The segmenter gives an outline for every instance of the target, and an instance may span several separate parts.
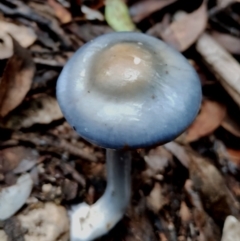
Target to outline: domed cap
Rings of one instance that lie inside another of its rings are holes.
[[[191,124],[198,112],[201,100],[201,87],[199,79],[194,69],[182,55],[158,39],[141,33],[125,32],[116,32],[103,35],[86,44],[77,51],[65,66],[58,80],[57,87],[57,97],[61,108],[66,119],[81,136],[90,142],[102,147],[116,149],[145,147],[170,141],[179,135]]]

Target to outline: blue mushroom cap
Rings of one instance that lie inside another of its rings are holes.
[[[92,143],[102,147],[116,149],[146,147],[171,141],[184,131],[192,122],[198,113],[202,97],[200,81],[194,69],[181,54],[163,42],[153,37],[141,33],[129,32],[116,32],[103,35],[86,44],[77,51],[67,63],[59,77],[57,84],[57,98],[63,113],[67,120],[82,137]]]

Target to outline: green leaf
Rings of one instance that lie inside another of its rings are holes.
[[[136,27],[132,21],[129,15],[128,7],[126,5],[122,0],[106,0],[105,7],[105,18],[109,26],[113,28],[116,31],[132,31],[136,30]]]

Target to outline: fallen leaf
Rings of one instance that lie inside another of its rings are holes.
[[[197,117],[195,121],[193,123],[188,129],[185,134],[185,141],[187,142],[191,142],[197,140],[202,137],[210,134],[211,133],[220,126],[226,114],[226,107],[223,105],[217,102],[209,100],[203,100],[203,101],[200,113]]]
[[[236,166],[240,168],[240,150],[232,149],[228,148],[226,149],[228,154],[228,155],[230,159],[230,161],[232,161]]]
[[[146,200],[147,200],[147,205],[149,209],[156,213],[157,213],[162,209],[164,205],[168,204],[169,200],[167,200],[166,196],[162,194],[162,189],[161,185],[157,182],[156,182],[152,190]]]
[[[221,234],[220,235],[220,230],[219,228],[214,221],[205,210],[203,204],[199,195],[194,189],[192,181],[188,179],[185,183],[184,188],[186,192],[187,196],[192,207],[192,212],[193,220],[198,228],[200,233],[198,236],[200,241],[211,241],[220,240]]]
[[[217,6],[220,8],[224,8],[229,5],[235,2],[240,2],[239,0],[217,0]]]
[[[235,217],[230,215],[230,216],[227,217],[224,224],[222,237],[221,241],[235,241],[240,240],[240,223]]]
[[[162,1],[156,0],[143,0],[145,1],[141,1],[137,2],[130,7],[130,14],[134,22],[138,23],[148,16],[154,12],[158,11],[171,4],[177,1],[175,0],[166,0]]]
[[[88,20],[95,20],[104,21],[104,17],[100,11],[92,9],[84,5],[82,5],[81,10],[85,15],[85,18]]]
[[[38,157],[38,153],[33,149],[24,147],[25,146],[17,146],[15,147],[11,147],[0,150],[0,173],[6,173],[15,169],[15,173],[22,173],[17,170],[22,170],[23,166],[22,162],[25,163],[26,161],[30,161],[30,162],[35,164],[37,161]]]
[[[226,34],[215,31],[213,31],[212,33],[211,31],[211,36],[222,46],[228,51],[233,54],[240,54],[240,39],[229,34]]]
[[[33,182],[29,174],[26,174],[19,177],[16,184],[9,187],[4,188],[0,190],[0,204],[1,202],[0,209],[0,220],[5,220],[9,218],[13,215],[24,205],[32,190],[33,184]]]
[[[8,238],[6,234],[3,230],[0,229],[0,240],[3,241],[8,241]]]
[[[0,32],[0,59],[6,59],[12,56],[13,54],[13,43],[11,38],[10,35],[5,32]]]
[[[181,204],[179,212],[179,215],[183,223],[190,223],[190,222],[192,219],[192,214],[186,203],[187,202],[182,201]]]
[[[159,173],[163,173],[163,172],[168,165],[169,165],[169,161],[172,159],[172,155],[165,149],[161,146],[158,147],[153,149],[152,148],[148,155],[144,157],[144,159],[148,166],[155,174]]]
[[[113,31],[109,26],[105,25],[94,25],[90,23],[79,25],[75,23],[73,23],[68,26],[69,31],[70,31],[77,36],[82,40],[85,42],[87,42],[101,35],[106,33],[113,32]]]
[[[229,215],[237,215],[238,211],[239,205],[227,187],[224,180],[222,176],[216,168],[215,166],[205,159],[195,154],[191,154],[191,161],[189,166],[190,178],[193,182],[194,188],[199,194],[201,198],[203,204],[206,210],[214,220],[216,222],[220,225],[223,225],[225,218]]]
[[[240,66],[237,60],[230,54],[220,45],[209,35],[205,33],[198,40],[196,44],[196,48],[204,60],[204,63],[208,66],[209,70],[213,72],[218,80],[220,81],[222,85],[237,104],[240,106]]]
[[[23,48],[13,39],[14,49],[14,54],[8,61],[1,80],[0,83],[0,117],[4,117],[11,111],[17,107],[23,100],[29,90],[31,86],[33,77],[35,72],[35,66],[32,60],[31,55],[29,51]]]
[[[3,119],[2,125],[6,128],[14,129],[16,130],[22,128],[27,128],[35,124],[48,124],[52,122],[53,121],[63,118],[63,116],[56,99],[50,96],[44,94],[42,95],[41,95],[36,98],[30,99],[26,101],[13,112],[10,115]]]
[[[22,26],[18,25],[8,22],[1,20],[0,21],[0,29],[1,33],[5,33],[9,34],[24,48],[26,48],[30,46],[36,41],[37,37],[33,30],[32,29],[25,26]]]
[[[232,118],[227,114],[223,120],[221,124],[221,126],[232,134],[238,137],[240,137],[240,126],[238,122]]]
[[[56,17],[60,20],[60,22],[64,24],[69,23],[72,19],[72,17],[69,11],[65,8],[59,3],[54,0],[48,0],[48,4],[50,5],[54,12]]]
[[[189,48],[198,38],[205,29],[207,24],[207,18],[208,20],[207,13],[206,2],[204,1],[200,8],[193,12],[189,14],[183,13],[178,14],[175,18],[176,18],[176,21],[175,21],[166,28],[161,34],[162,39],[175,48],[180,51],[183,51]]]
[[[177,158],[182,164],[183,165],[187,168],[188,168],[190,160],[189,156],[187,152],[184,147],[180,145],[175,142],[170,142],[166,144],[163,146],[175,156],[177,157]]]
[[[121,0],[106,0],[105,5],[105,18],[109,26],[113,28],[116,31],[132,31],[136,30],[136,27],[130,18],[128,9],[125,3]]]

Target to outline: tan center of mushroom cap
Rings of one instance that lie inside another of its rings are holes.
[[[148,85],[151,80],[152,76],[155,72],[153,68],[152,54],[147,50],[144,47],[141,43],[119,43],[107,48],[106,48],[99,54],[97,63],[93,67],[92,75],[94,80],[94,86],[101,89],[108,91],[112,91],[120,94],[127,91],[130,93],[137,91],[144,88]]]

